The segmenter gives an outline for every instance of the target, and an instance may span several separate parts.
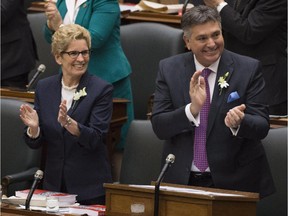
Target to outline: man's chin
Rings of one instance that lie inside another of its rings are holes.
[[[219,54],[215,55],[206,55],[205,58],[206,62],[209,62],[209,66],[210,65],[217,61],[220,56]]]

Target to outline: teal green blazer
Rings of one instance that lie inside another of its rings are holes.
[[[88,71],[100,77],[110,83],[113,83],[127,77],[131,72],[131,67],[122,49],[120,41],[120,12],[119,5],[117,0],[86,0],[80,7],[75,23],[80,25],[88,29],[91,35],[92,45],[92,53],[90,59]],[[63,20],[67,12],[65,0],[57,0],[57,6]],[[51,38],[54,32],[50,30],[46,24],[44,28],[44,34],[47,41],[51,44]]]

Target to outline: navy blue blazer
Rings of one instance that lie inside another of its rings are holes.
[[[68,115],[76,121],[81,133],[79,137],[74,136],[61,126],[57,120],[61,98],[61,84],[62,74],[53,76],[40,80],[37,84],[35,95],[35,104],[34,108],[37,112],[39,117],[40,135],[37,139],[31,139],[25,134],[25,142],[32,148],[37,148],[45,144],[47,151],[44,175],[44,188],[53,191],[61,191],[61,184],[64,179],[68,193],[77,194],[78,201],[94,198],[105,194],[103,183],[112,181],[110,164],[108,158],[108,153],[107,148],[104,142],[105,135],[108,131],[113,108],[112,95],[113,87],[105,81],[86,72],[81,79],[77,91],[86,87],[87,96],[81,98],[75,103],[74,107],[68,110]]]
[[[275,189],[263,146],[260,140],[266,136],[269,130],[269,119],[267,107],[257,101],[265,85],[261,71],[261,65],[259,61],[251,58],[243,56],[224,50],[218,68],[209,116],[207,132],[207,155],[213,181],[216,187],[219,188],[255,192],[259,192],[262,197],[273,193]],[[190,123],[185,113],[185,106],[191,102],[189,94],[189,83],[192,76],[196,69],[192,52],[188,52],[162,60],[159,65],[159,70],[156,82],[156,87],[152,117],[152,123],[154,131],[159,138],[166,140],[163,153],[163,161],[166,156],[171,153],[175,155],[175,162],[164,179],[164,182],[180,184],[188,184],[193,157],[194,130],[195,126]],[[232,108],[243,103],[246,105],[245,116],[242,122],[237,136],[233,136],[229,128],[225,125],[224,120],[227,112]],[[226,79],[230,86],[220,94],[218,83],[219,77],[224,75],[228,71],[230,76]],[[230,93],[236,91],[238,92],[240,98],[228,104],[227,100]]]

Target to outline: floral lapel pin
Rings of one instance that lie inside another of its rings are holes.
[[[86,96],[87,95],[86,91],[86,87],[84,87],[84,88],[79,90],[79,91],[74,93],[73,100],[77,101],[82,97]]]
[[[229,75],[229,72],[226,72],[224,75],[224,76],[219,77],[218,82],[219,87],[220,85],[220,91],[219,95],[221,95],[223,89],[228,87],[229,85],[226,80]]]
[[[87,95],[86,91],[86,87],[82,88],[84,89],[80,89],[80,90],[75,92],[73,98],[72,110],[74,108],[81,97],[85,97]]]

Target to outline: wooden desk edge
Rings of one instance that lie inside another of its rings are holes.
[[[279,118],[275,117],[270,117],[270,124],[274,125],[278,125],[287,126],[288,124],[288,117],[283,117]]]
[[[181,16],[175,15],[166,14],[150,12],[131,12],[126,16],[122,18],[125,20],[134,20],[143,21],[158,22],[169,23],[180,24],[181,20]]]
[[[199,190],[202,190],[208,192],[220,193],[227,194],[231,194],[231,196],[221,195],[211,195],[187,193],[172,191],[160,191],[160,194],[175,196],[179,196],[180,193],[184,197],[189,197],[193,196],[193,197],[201,199],[218,200],[225,200],[246,201],[251,201],[255,202],[259,201],[259,194],[257,193],[246,192],[221,189],[213,188],[208,188],[198,187],[183,185],[171,184],[167,184],[163,183],[162,186],[167,186],[183,188]],[[138,191],[142,191],[146,193],[154,193],[154,190],[150,188],[146,188],[138,187],[133,185],[113,183],[105,183],[104,186],[109,193],[109,190],[121,190]],[[235,195],[237,196],[232,196]]]

